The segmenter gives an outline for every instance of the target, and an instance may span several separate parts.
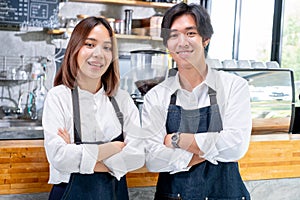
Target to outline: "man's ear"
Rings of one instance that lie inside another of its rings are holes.
[[[203,41],[203,47],[206,48],[210,41],[210,38],[209,38]]]

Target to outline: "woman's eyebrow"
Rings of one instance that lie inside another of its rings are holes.
[[[86,40],[98,41],[95,39],[95,38],[86,38]]]
[[[86,38],[86,40],[97,41],[95,38]],[[110,41],[104,41],[104,43],[109,44],[113,43]]]

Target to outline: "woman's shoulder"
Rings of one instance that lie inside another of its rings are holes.
[[[70,88],[66,87],[68,86],[62,85],[57,85],[59,86],[55,86],[53,87],[49,90],[47,95],[56,96],[62,96],[69,95],[71,91]]]
[[[117,101],[121,103],[129,99],[132,99],[129,93],[125,90],[119,88],[116,92],[114,96],[114,97]]]

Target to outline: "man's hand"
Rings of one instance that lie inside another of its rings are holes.
[[[94,172],[109,172],[110,171],[103,162],[97,162],[94,168]]]

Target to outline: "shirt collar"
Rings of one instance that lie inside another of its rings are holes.
[[[214,90],[216,90],[216,82],[219,78],[218,79],[218,74],[216,70],[208,66],[208,71],[205,80],[197,86],[195,87],[198,88],[200,84],[201,85],[206,84],[206,85]],[[182,88],[180,84],[179,77],[178,73],[177,72],[174,78],[175,78],[174,84],[171,86],[174,91]]]
[[[217,70],[213,69],[212,68],[208,66],[208,71],[205,81],[204,81],[207,86],[214,90],[216,90],[217,86],[216,86],[217,84],[216,83],[219,79],[218,75]]]
[[[97,97],[104,94],[105,92],[103,87],[101,87],[99,91],[98,91],[94,94],[86,90],[84,90],[79,87],[78,86],[78,91],[82,94],[86,96],[90,96]]]

